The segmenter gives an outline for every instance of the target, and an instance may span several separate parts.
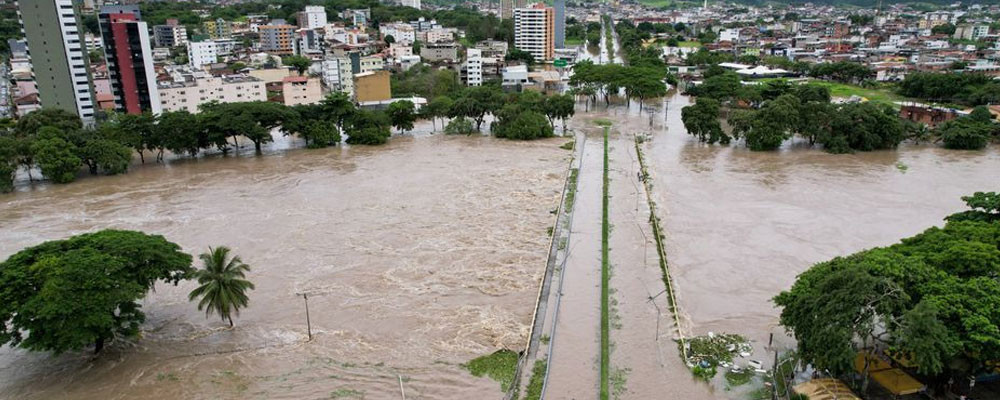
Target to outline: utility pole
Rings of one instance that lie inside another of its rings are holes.
[[[308,301],[307,293],[302,293],[305,304],[305,306],[307,321],[307,326],[308,340],[311,341],[312,339],[311,328],[311,324],[309,312]]]

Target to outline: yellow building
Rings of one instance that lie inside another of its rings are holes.
[[[390,78],[390,73],[387,71],[371,71],[373,72],[354,74],[355,95],[356,102],[382,101],[391,99]]]

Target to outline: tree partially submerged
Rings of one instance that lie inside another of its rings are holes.
[[[250,267],[242,261],[239,256],[230,256],[230,248],[223,246],[208,249],[210,251],[199,256],[203,263],[203,268],[195,271],[193,275],[200,285],[189,294],[189,300],[193,301],[200,298],[198,305],[198,310],[205,310],[207,317],[214,313],[224,321],[228,321],[231,328],[234,325],[232,315],[238,316],[241,308],[247,307],[249,302],[247,291],[252,290],[256,287],[249,281],[245,279],[245,273],[250,271]]]
[[[36,351],[51,351],[56,353],[77,350],[93,345],[97,353],[111,340],[138,336],[140,324],[146,319],[139,302],[158,280],[176,284],[191,273],[191,257],[180,251],[180,247],[158,235],[150,235],[135,231],[106,230],[47,242],[22,250],[0,264],[0,343]]]
[[[858,352],[872,349],[877,341],[887,345],[889,352],[910,360],[918,371],[940,386],[950,378],[972,376],[990,369],[990,362],[1000,359],[1000,289],[1000,224],[997,219],[997,193],[979,193],[965,199],[974,210],[950,216],[944,228],[934,227],[892,246],[872,249],[817,264],[799,276],[791,289],[776,296],[773,301],[781,308],[781,324],[795,335],[801,357],[819,370],[828,370],[836,374],[848,374]]]

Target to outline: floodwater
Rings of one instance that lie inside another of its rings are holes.
[[[681,312],[681,332],[686,336],[725,332],[746,335],[754,345],[752,358],[769,365],[774,350],[783,351],[795,347],[778,324],[778,312],[769,299],[791,286],[796,276],[817,262],[876,246],[889,245],[934,225],[942,225],[942,217],[965,208],[960,197],[976,191],[1000,191],[1000,152],[995,148],[971,152],[946,150],[933,145],[903,145],[898,150],[836,155],[792,143],[776,152],[752,152],[737,144],[727,147],[702,145],[685,131],[679,115],[690,99],[673,93],[665,101],[648,103],[640,116],[636,101],[629,107],[599,104],[588,116],[577,116],[570,126],[583,131],[597,117],[613,120],[611,150],[611,243],[613,320],[611,364],[624,379],[619,399],[650,398],[665,394],[670,398],[745,398],[749,386],[727,389],[721,372],[711,386],[693,381],[672,341],[674,326],[664,304],[647,300],[664,288],[657,275],[655,250],[649,236],[645,205],[635,174],[639,169],[631,150],[633,134],[648,135],[649,141],[642,145],[650,170],[654,200],[665,229],[667,256]],[[587,340],[569,350],[566,336],[559,334],[554,358],[558,364],[560,352],[592,351]],[[581,182],[576,218],[581,217],[585,182]],[[592,389],[588,374],[580,374],[577,384]],[[597,266],[599,255],[592,255],[590,264]],[[774,333],[774,347],[768,348],[769,336]],[[595,290],[581,283],[576,290]]]
[[[795,346],[778,324],[779,311],[769,299],[791,286],[797,275],[816,263],[876,246],[889,245],[934,225],[942,225],[944,216],[965,209],[960,197],[978,191],[1000,191],[1000,153],[995,146],[985,151],[951,151],[932,145],[903,145],[898,150],[836,155],[791,144],[776,152],[752,152],[740,146],[710,146],[701,144],[685,132],[679,114],[690,99],[674,93],[668,100],[666,115],[658,114],[655,118],[668,126],[649,128],[646,118],[631,118],[635,131],[651,131],[652,141],[645,145],[654,184],[654,195],[665,224],[667,252],[680,306],[689,323],[688,334],[727,332],[744,334],[754,341],[755,358],[766,363],[772,358],[765,350],[770,332],[775,334],[775,348],[784,349]]]
[[[143,302],[147,318],[140,341],[114,344],[97,358],[86,352],[56,356],[0,347],[0,398],[18,399],[239,398],[341,398],[400,399],[403,388],[407,399],[500,398],[498,382],[474,377],[458,364],[501,348],[522,349],[526,340],[539,278],[544,270],[551,212],[557,205],[569,154],[557,147],[566,140],[558,139],[521,143],[482,137],[400,137],[385,146],[281,151],[261,157],[214,157],[138,167],[127,175],[84,179],[70,185],[38,185],[0,198],[0,258],[40,242],[104,228],[134,229],[163,235],[194,255],[212,246],[227,245],[253,268],[248,277],[258,286],[233,330],[216,317],[206,318],[186,297],[195,284],[159,285]],[[308,293],[313,340],[307,340],[303,292]]]

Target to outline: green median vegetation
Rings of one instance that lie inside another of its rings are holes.
[[[500,387],[502,391],[507,392],[514,381],[518,360],[518,356],[516,352],[506,349],[501,349],[491,354],[475,358],[463,366],[475,376],[480,377],[486,376],[500,383]]]
[[[547,366],[547,361],[543,359],[540,359],[535,361],[530,379],[525,392],[524,400],[539,400],[541,397]]]
[[[610,231],[609,218],[609,146],[608,142],[609,128],[604,126],[603,186],[602,191],[602,199],[601,264],[601,328],[600,391],[600,400],[608,400],[610,393],[609,385],[610,377],[610,329],[609,282],[610,278],[609,257],[609,235]]]

